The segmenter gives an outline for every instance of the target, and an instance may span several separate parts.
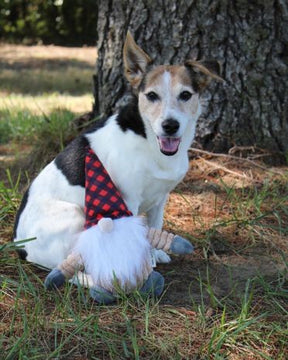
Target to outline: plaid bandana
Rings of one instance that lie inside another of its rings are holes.
[[[128,209],[118,190],[100,160],[91,148],[87,148],[85,160],[85,206],[84,210],[86,218],[85,225],[85,230],[97,224],[100,219],[104,217],[108,217],[114,219],[120,218],[126,216],[131,216],[133,215]]]

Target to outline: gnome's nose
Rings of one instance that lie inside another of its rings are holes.
[[[107,218],[103,217],[103,218],[99,220],[98,225],[101,231],[107,233],[112,232],[112,231],[114,227],[113,220],[111,218]]]

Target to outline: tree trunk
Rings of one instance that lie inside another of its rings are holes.
[[[94,87],[95,102],[94,113],[109,115],[127,100],[126,94],[127,84],[123,74],[122,50],[127,30],[131,31],[137,43],[158,63],[180,63],[189,58],[205,59],[213,58],[219,60],[223,68],[222,76],[226,81],[225,85],[214,83],[206,93],[207,107],[198,124],[196,140],[206,149],[223,152],[234,146],[256,146],[278,152],[288,153],[287,91],[288,83],[287,71],[288,49],[288,9],[286,0],[260,0],[252,2],[248,0],[180,0],[176,1],[160,0],[107,0],[98,0],[98,57]]]

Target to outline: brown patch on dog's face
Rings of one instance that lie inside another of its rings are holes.
[[[184,66],[167,66],[163,65],[155,68],[145,75],[142,81],[139,92],[139,110],[141,115],[145,122],[149,124],[159,141],[161,151],[168,155],[176,153],[179,145],[189,123],[193,121],[193,131],[198,117],[200,113],[200,108],[199,97],[192,85],[192,80],[188,69]]]
[[[200,93],[206,88],[213,79],[217,81],[223,82],[224,81],[220,76],[221,67],[217,60],[202,60],[204,61],[187,60],[185,62],[185,66],[189,72],[192,80],[194,89]]]
[[[191,80],[189,74],[186,70],[185,66],[171,65],[161,65],[150,71],[150,72],[147,76],[147,83],[151,86],[157,82],[159,81],[159,76],[164,75],[162,74],[166,71],[170,73],[174,81],[174,82],[178,82],[183,84],[184,85],[190,86],[191,84]]]

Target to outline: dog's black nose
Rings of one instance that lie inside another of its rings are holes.
[[[170,135],[174,135],[178,130],[180,125],[178,121],[174,119],[170,118],[163,121],[162,126],[162,127],[165,132],[165,134]]]

